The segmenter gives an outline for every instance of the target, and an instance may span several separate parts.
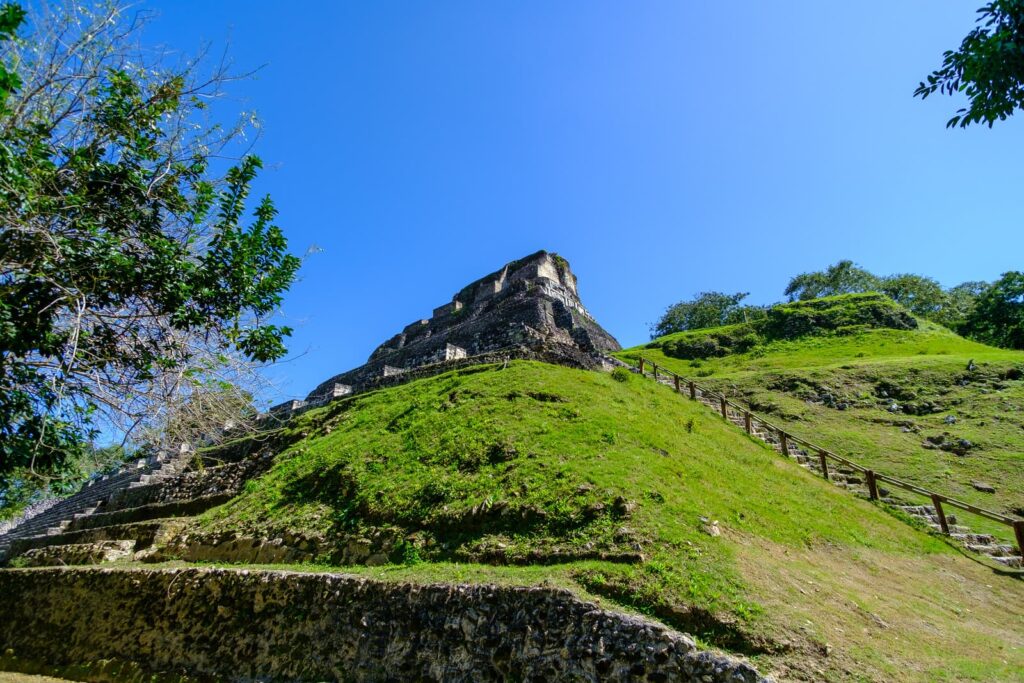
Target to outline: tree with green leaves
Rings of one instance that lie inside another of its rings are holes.
[[[988,344],[1013,349],[1024,349],[1024,272],[1011,271],[1004,274],[979,295],[972,310],[963,326],[964,331],[971,337]]]
[[[965,333],[964,326],[973,314],[978,298],[991,284],[983,281],[967,281],[945,291],[945,300],[943,306],[930,318],[936,322],[961,334]]]
[[[882,282],[880,278],[858,266],[852,260],[842,260],[830,266],[825,270],[799,274],[791,279],[784,292],[790,301],[804,300],[849,293],[862,293],[880,290]]]
[[[300,261],[290,253],[269,195],[250,212],[246,201],[261,164],[258,158],[243,154],[236,165],[218,173],[217,162],[244,129],[209,124],[210,106],[230,77],[222,63],[203,75],[198,59],[170,65],[135,42],[142,24],[134,14],[129,19],[117,1],[87,7],[75,4],[28,18],[17,4],[0,8],[0,282],[0,484],[15,473],[58,477],[69,462],[86,450],[97,429],[129,433],[178,399],[238,373],[238,368],[281,358],[290,329],[272,322],[283,295],[294,279]]]
[[[930,319],[938,315],[947,302],[947,296],[939,283],[932,278],[914,274],[905,273],[888,276],[881,278],[879,290],[915,314]]]
[[[959,109],[947,123],[947,127],[966,127],[973,123],[985,123],[991,128],[996,121],[1004,120],[1018,109],[1024,108],[1024,0],[993,0],[978,10],[977,26],[964,38],[959,48],[944,52],[942,67],[930,74],[915,90],[914,95],[923,99],[936,92],[947,95],[962,93],[968,97],[969,106]]]
[[[651,334],[653,338],[682,331],[714,327],[744,322],[764,317],[765,313],[763,308],[755,306],[743,306],[739,304],[749,293],[727,294],[713,291],[697,293],[692,300],[682,301],[668,307],[658,322],[651,326]]]

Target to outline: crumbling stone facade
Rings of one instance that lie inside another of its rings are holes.
[[[601,363],[591,357],[621,349],[617,341],[600,326],[586,310],[579,297],[576,278],[565,259],[543,250],[526,257],[509,263],[497,271],[468,285],[455,295],[452,301],[434,309],[432,317],[415,321],[374,350],[366,364],[331,378],[314,389],[306,399],[306,404],[321,403],[341,386],[355,392],[380,384],[381,379],[399,376],[418,368],[505,351],[518,358],[524,350],[539,354],[548,353],[573,358],[576,365],[597,366]],[[286,412],[297,408],[282,403]]]

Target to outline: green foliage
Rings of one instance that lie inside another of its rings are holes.
[[[883,278],[879,290],[914,314],[933,320],[948,303],[948,296],[937,281],[929,277],[909,273],[893,275]]]
[[[24,21],[25,11],[20,5],[13,3],[6,3],[0,6],[0,44],[14,39],[18,29]],[[20,77],[9,69],[0,61],[0,116],[6,112],[6,102],[10,95],[18,90],[22,86]]]
[[[791,279],[784,292],[790,301],[814,299],[842,294],[878,291],[881,285],[881,279],[869,272],[859,267],[850,260],[843,260],[830,266],[826,270],[800,274]]]
[[[865,328],[913,329],[918,322],[900,306],[885,296],[877,293],[843,295],[776,305],[766,310],[762,319],[749,323],[685,332],[666,336],[649,343],[646,348],[658,348],[668,357],[691,360],[723,357],[752,351],[761,345],[771,342],[832,333],[847,334],[854,330]]]
[[[667,356],[683,359],[700,359],[723,356],[747,351],[763,341],[754,324],[745,324],[721,327],[711,330],[701,330],[685,332],[670,336],[669,338],[652,342],[660,347]]]
[[[972,315],[978,298],[989,286],[989,283],[978,281],[968,281],[947,290],[945,300],[941,308],[929,318],[936,322],[962,334],[967,333],[963,326]]]
[[[909,273],[886,276],[878,276],[855,265],[852,261],[844,260],[830,266],[825,270],[805,273],[792,278],[785,291],[790,301],[811,299],[845,293],[881,292],[916,315],[932,320],[960,333],[973,334],[966,324],[974,310],[977,299],[989,285],[984,282],[966,282],[946,290],[933,278]]]
[[[620,382],[627,382],[631,380],[632,373],[629,369],[622,367],[617,367],[610,374],[613,380]]]
[[[264,196],[245,225],[246,200],[261,161],[251,155],[229,170],[222,184],[215,184],[208,166],[215,152],[203,144],[181,147],[179,122],[190,120],[204,107],[181,73],[157,70],[130,70],[116,66],[96,73],[78,94],[77,108],[59,122],[14,116],[13,109],[0,110],[0,216],[5,228],[0,235],[0,387],[0,479],[20,468],[51,475],[61,473],[66,463],[81,455],[99,411],[118,411],[166,373],[187,370],[199,345],[214,355],[235,354],[259,363],[282,357],[290,328],[267,323],[293,279],[300,261],[289,253],[271,199]],[[73,77],[42,83],[20,107],[31,112],[32,98],[56,96],[79,87]],[[0,8],[0,41],[11,38],[23,14],[12,5]],[[5,70],[0,75],[0,95],[9,96],[18,80]],[[119,45],[109,46],[114,63]]]
[[[1001,278],[988,287],[977,297],[975,304],[964,325],[965,331],[973,337],[996,346],[1013,349],[1024,349],[1024,272],[1012,271],[1003,274]]]
[[[698,293],[692,300],[679,302],[667,308],[658,322],[651,326],[652,338],[683,331],[714,327],[753,320],[764,316],[763,308],[755,306],[741,306],[740,302],[747,297],[748,293],[727,294],[715,291]]]
[[[902,329],[917,328],[917,321],[900,306],[882,294],[850,294],[776,305],[768,311],[768,316],[762,327],[764,336],[770,340],[794,339],[809,335],[848,330],[859,327]]]
[[[946,126],[964,128],[973,123],[984,123],[991,127],[998,120],[1004,120],[1018,109],[1024,107],[1024,0],[993,0],[978,9],[978,25],[963,40],[958,50],[945,51],[942,67],[929,75],[915,90],[914,95],[923,99],[936,92],[947,95],[962,93],[969,97],[969,106],[958,110]]]

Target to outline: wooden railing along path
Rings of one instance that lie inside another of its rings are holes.
[[[743,427],[748,434],[754,434],[757,428],[776,437],[782,454],[789,457],[791,444],[799,445],[816,455],[822,475],[827,481],[830,477],[829,462],[834,462],[863,474],[870,500],[879,500],[879,481],[930,499],[939,526],[943,534],[950,535],[950,523],[946,515],[945,506],[956,508],[1011,527],[1014,533],[1018,549],[1024,557],[1024,521],[998,512],[991,511],[873,470],[791,433],[727,398],[723,395],[656,364],[640,355],[637,368],[642,376],[647,376],[648,371],[657,382],[664,376],[677,393],[687,395],[693,400],[700,400],[715,404],[724,419],[730,420],[730,408],[742,417]]]

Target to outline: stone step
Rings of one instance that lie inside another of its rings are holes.
[[[192,499],[149,504],[110,512],[101,512],[76,520],[71,525],[71,530],[92,529],[115,525],[121,525],[154,519],[193,516],[231,500],[232,494],[213,494]]]
[[[56,503],[39,514],[28,519],[0,536],[0,560],[17,539],[58,534],[71,522],[96,511],[98,506],[117,492],[135,484],[143,477],[153,481],[161,481],[178,475],[188,467],[193,457],[191,453],[162,453],[146,459],[140,459],[122,466],[116,471],[89,481],[75,494]]]
[[[148,547],[167,529],[178,528],[181,519],[157,519],[128,524],[114,525],[91,529],[72,530],[53,536],[44,535],[15,539],[9,548],[10,557],[16,557],[32,549],[58,545],[70,545],[112,540],[135,540],[137,549]]]

